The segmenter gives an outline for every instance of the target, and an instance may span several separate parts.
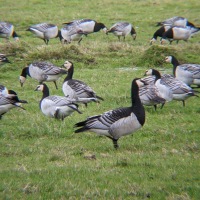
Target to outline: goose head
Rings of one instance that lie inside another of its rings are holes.
[[[35,91],[42,91],[43,93],[44,89],[44,84],[42,84],[38,85],[35,89]]]
[[[22,88],[23,86],[24,82],[25,84],[26,79],[27,78],[23,76],[19,76],[19,81]]]
[[[171,63],[172,61],[172,56],[169,56],[165,57],[165,62]]]
[[[68,71],[73,65],[73,63],[69,61],[65,61],[63,65]]]
[[[148,69],[150,70],[146,70],[144,75],[147,76],[151,76],[153,73],[153,69]]]

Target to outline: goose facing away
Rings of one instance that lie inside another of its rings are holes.
[[[53,24],[45,23],[39,23],[41,24],[36,24],[29,27],[27,30],[28,31],[32,32],[35,36],[42,39],[43,41],[44,39],[45,44],[49,45],[48,44],[50,39],[58,37],[61,39],[60,36],[60,31],[59,31],[57,26]]]
[[[163,21],[161,22],[159,22],[158,21],[157,26],[164,26],[162,25],[166,26],[166,25],[168,26],[172,26],[170,27],[175,26],[184,27],[189,26],[194,27],[194,24],[188,21],[186,18],[178,16],[177,16],[170,18]]]
[[[12,90],[8,90],[9,96],[7,94],[6,96],[2,94],[0,94],[0,118],[1,120],[2,116],[10,110],[14,108],[18,107],[24,110],[26,110],[20,105],[23,103],[29,103],[25,100],[19,100],[19,99],[16,92]]]
[[[195,27],[191,27],[187,26],[188,27],[172,27],[165,32],[164,33],[161,39],[161,44],[165,43],[166,40],[169,40],[170,42],[170,43],[174,40],[178,40],[176,41],[182,40],[186,41],[192,36],[195,34],[197,34],[200,30],[200,28]]]
[[[64,41],[64,43],[70,43],[72,41],[78,41],[78,44],[80,44],[80,43],[84,34],[85,35],[88,34],[84,32],[81,27],[74,25],[69,25],[71,24],[67,25],[61,29],[61,35]]]
[[[100,115],[89,117],[84,121],[77,123],[74,126],[79,129],[75,129],[75,133],[78,133],[88,131],[97,133],[98,135],[102,135],[106,136],[112,140],[115,148],[118,148],[118,144],[117,142],[120,137],[130,134],[136,131],[142,127],[144,125],[145,121],[145,111],[139,97],[139,87],[144,86],[144,83],[140,80],[135,78],[132,82],[131,89],[131,97],[132,103],[130,107],[123,107],[108,111]]]
[[[73,80],[74,67],[73,63],[69,61],[65,61],[64,66],[68,71],[68,73],[63,83],[62,90],[65,96],[68,96],[69,98],[76,99],[78,102],[83,103],[87,106],[87,103],[92,102],[90,101],[99,102],[99,100],[103,100],[103,98],[97,95],[96,94],[93,90],[92,88],[82,81],[74,79]]]
[[[12,36],[17,42],[19,39],[19,38],[17,34],[14,30],[14,26],[10,23],[6,22],[0,22],[0,37],[3,38],[10,39],[8,38]]]
[[[20,79],[20,83],[22,87],[25,81],[26,81],[27,75],[32,78],[37,80],[40,83],[42,83],[46,81],[49,82],[54,82],[56,89],[58,88],[56,82],[63,74],[67,74],[67,71],[64,69],[58,67],[49,62],[34,62],[27,67],[23,68],[19,79]]]
[[[173,94],[171,90],[165,83],[165,82],[161,76],[160,72],[154,69],[150,69],[146,71],[145,74],[145,75],[149,76],[153,75],[157,78],[155,78],[155,83],[154,83],[157,88],[159,92],[159,96],[166,100],[166,102],[172,101],[173,97]]]
[[[66,97],[59,96],[55,95],[49,96],[49,89],[45,83],[38,85],[35,91],[42,91],[43,93],[43,95],[40,101],[39,105],[42,112],[45,115],[52,118],[60,119],[65,120],[63,119],[70,115],[75,111],[76,111],[81,114],[81,113],[78,109],[78,105],[72,102],[72,100]]]
[[[124,39],[125,41],[125,37],[130,33],[133,39],[135,40],[136,38],[136,32],[132,25],[133,24],[131,24],[128,22],[119,22],[115,23],[109,30],[107,30],[106,34],[111,33],[112,33],[116,36],[117,36],[120,42],[120,40],[121,35]]]
[[[165,59],[165,61],[172,64],[173,66],[173,73],[176,78],[182,81],[188,85],[190,85],[189,86],[193,84],[198,86],[199,88],[200,86],[200,64],[180,64],[178,61],[175,57],[171,55],[172,56],[167,56]]]
[[[93,33],[98,32],[102,29],[105,33],[107,30],[107,29],[105,25],[103,23],[95,21],[96,20],[88,19],[82,19],[78,20],[75,20],[70,22],[62,23],[64,24],[76,26],[80,27],[82,30],[84,32],[88,34],[89,34]]]

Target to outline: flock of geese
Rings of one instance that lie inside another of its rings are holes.
[[[196,88],[200,87],[200,64],[180,64],[174,56],[166,56],[165,61],[173,65],[173,75],[169,74],[161,74],[157,69],[150,69],[145,72],[146,77],[140,78],[134,78],[131,84],[131,105],[128,107],[122,107],[107,111],[102,114],[89,117],[85,120],[77,123],[73,126],[76,128],[75,133],[87,131],[95,132],[99,135],[103,135],[111,139],[115,148],[118,148],[118,139],[123,136],[130,134],[141,128],[145,122],[145,111],[144,106],[154,106],[155,110],[160,103],[162,108],[166,102],[174,100],[181,101],[185,107],[185,100],[193,96],[198,96],[199,91],[191,87],[191,85],[196,85]],[[49,62],[32,62],[29,66],[22,69],[19,80],[22,87],[28,77],[38,80],[39,84],[34,91],[42,91],[42,97],[39,103],[40,110],[45,116],[63,120],[74,112],[82,113],[79,109],[79,104],[83,104],[87,107],[88,103],[103,101],[104,99],[98,95],[91,87],[84,82],[80,80],[73,79],[74,69],[74,64],[70,61],[65,61],[62,69]],[[11,109],[16,107],[24,109],[22,106],[23,103],[27,103],[27,101],[19,99],[15,91],[8,89],[4,85],[0,85],[0,118]],[[63,29],[67,32],[68,27],[72,33],[73,27],[77,27],[79,35],[86,35],[106,28],[103,23],[98,23],[93,20],[79,20],[67,23]],[[49,39],[59,36],[59,31],[54,25],[42,24],[32,26],[28,29],[42,39],[48,44]],[[130,33],[135,40],[137,34],[130,23],[117,23],[108,30],[106,29],[106,33],[111,32],[119,38],[124,37]],[[54,82],[56,88],[58,89],[56,82],[61,76],[65,76],[62,87],[63,96],[51,95],[48,86],[43,82]],[[164,21],[162,25],[168,21],[168,25],[177,18],[177,23],[184,22],[186,26],[196,28],[193,24],[189,22],[184,18],[179,17],[175,17]],[[9,33],[3,35],[4,37],[8,38],[11,36],[18,37],[12,25],[3,24],[8,26],[7,30]],[[0,54],[0,62],[10,62],[4,54]],[[70,39],[64,36],[61,29],[62,38],[66,41],[71,42],[75,38],[70,35]],[[0,30],[0,35],[2,37],[2,23],[1,21]],[[86,23],[87,32],[82,23],[82,22]],[[46,34],[41,32],[48,29]],[[93,30],[91,27],[91,21],[93,24]],[[80,42],[82,36],[77,40]]]

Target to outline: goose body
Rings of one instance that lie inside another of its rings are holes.
[[[182,17],[178,16],[176,16],[165,20],[161,22],[157,22],[159,23],[156,25],[167,26],[165,25],[170,26],[176,26],[183,27],[190,26],[194,26],[194,24],[188,21],[187,18]]]
[[[68,61],[65,61],[64,66],[68,71],[68,73],[63,83],[62,90],[65,96],[69,96],[68,97],[73,99],[77,99],[77,101],[84,103],[87,107],[87,103],[91,102],[92,101],[99,102],[97,101],[102,100],[104,99],[96,95],[92,88],[82,81],[74,79],[73,78],[74,67],[72,62]]]
[[[192,36],[195,34],[197,34],[200,30],[200,28],[195,27],[191,27],[187,26],[188,27],[172,27],[165,32],[164,33],[161,39],[161,44],[162,44],[167,40],[171,41],[170,42],[174,40],[182,40],[186,41]]]
[[[172,100],[173,98],[173,94],[170,88],[166,85],[163,76],[162,78],[160,72],[154,69],[150,69],[146,71],[145,74],[145,75],[149,76],[154,75],[156,77],[155,82],[156,83],[154,83],[157,88],[159,92],[159,96],[166,100],[166,102],[168,102]]]
[[[17,34],[14,30],[14,28],[13,24],[6,22],[0,22],[0,37],[3,38],[9,39],[9,37],[13,37],[15,40],[19,40],[19,38]]]
[[[136,37],[136,32],[132,25],[133,24],[131,24],[128,22],[119,22],[115,23],[108,31],[107,29],[107,34],[109,33],[113,33],[114,35],[118,37],[119,41],[121,36],[125,39],[125,38],[128,34],[132,34],[131,35],[135,41]]]
[[[190,86],[190,85],[194,84],[195,85],[200,86],[200,64],[180,64],[177,59],[173,56],[167,56],[165,59],[165,61],[171,63],[173,66],[173,73],[175,77],[179,80],[183,81],[185,83]]]
[[[39,24],[33,25],[28,28],[27,31],[28,31],[32,32],[35,36],[44,40],[45,44],[49,45],[48,44],[49,40],[53,38],[59,37],[61,35],[59,35],[60,33],[57,26],[53,24],[45,23],[41,23]]]
[[[106,27],[103,23],[95,21],[96,20],[88,19],[81,19],[79,20],[75,20],[70,22],[62,23],[65,24],[75,26],[77,26],[82,29],[82,31],[88,34],[89,34],[100,31],[102,29],[105,33],[107,29]]]
[[[1,89],[2,94],[1,92],[0,95],[0,119],[1,119],[3,115],[13,108],[18,107],[23,109],[25,108],[21,107],[21,103],[27,103],[27,101],[23,100],[19,100],[19,99],[16,92],[12,90],[8,90],[5,88],[2,90],[7,90],[6,93],[3,93]]]
[[[64,44],[65,42],[70,43],[72,41],[78,41],[78,43],[79,45],[82,39],[83,35],[85,35],[85,33],[79,26],[71,25],[67,25],[61,29],[61,35],[64,40]]]
[[[23,68],[20,76],[20,82],[22,87],[27,77],[27,75],[34,79],[36,79],[39,83],[48,82],[54,82],[54,83],[57,89],[57,85],[56,82],[62,75],[67,73],[67,71],[63,69],[56,66],[49,62],[34,62],[27,67]]]
[[[155,110],[157,109],[157,105],[160,104],[162,104],[161,108],[163,107],[166,101],[165,99],[160,96],[159,95],[159,91],[157,87],[154,86],[156,85],[151,84],[150,85],[146,85],[142,87],[139,88],[139,96],[141,101],[143,105],[150,106],[154,106]]]
[[[99,115],[93,116],[88,118],[84,121],[83,121],[76,124],[74,126],[79,128],[75,130],[75,133],[83,132],[85,131],[89,131],[97,133],[98,135],[102,135],[106,136],[112,140],[115,148],[118,148],[118,144],[117,142],[120,137],[130,134],[136,131],[142,127],[144,125],[145,121],[145,111],[143,106],[139,97],[139,87],[144,86],[144,85],[145,84],[138,79],[134,79],[132,82],[131,91],[131,95],[132,103],[130,107],[124,107],[111,110]]]
[[[63,119],[70,115],[75,111],[81,113],[78,109],[78,105],[72,102],[72,100],[66,97],[59,96],[55,95],[49,96],[49,89],[46,84],[43,83],[43,84],[36,86],[38,87],[34,90],[37,91],[42,91],[43,93],[43,95],[39,105],[42,112],[45,115],[52,118],[60,119],[65,120]]]

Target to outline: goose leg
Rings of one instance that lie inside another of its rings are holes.
[[[120,36],[118,36],[118,40],[120,41]]]
[[[80,42],[82,41],[82,38],[80,38],[80,41],[79,39],[78,43],[80,46]]]
[[[117,149],[119,148],[118,142],[117,144],[118,139],[115,139],[109,136],[105,136],[107,137],[113,141],[114,148]]]
[[[55,85],[56,89],[58,89],[56,81],[53,81]]]
[[[158,105],[154,105],[154,108],[156,112],[157,106]]]
[[[183,99],[182,103],[183,101],[183,107],[185,107],[185,101]]]
[[[161,105],[161,109],[164,107],[165,103],[164,103],[162,104]]]

